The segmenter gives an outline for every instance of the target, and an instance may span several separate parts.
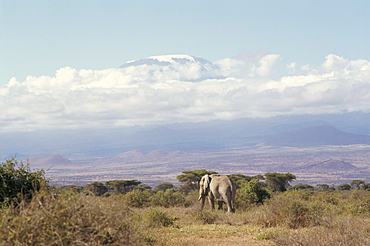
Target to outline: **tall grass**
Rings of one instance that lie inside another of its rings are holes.
[[[279,245],[370,245],[370,192],[362,190],[355,190],[353,191],[330,192],[308,191],[292,191],[276,195],[264,205],[254,209],[249,215],[249,220],[253,223],[267,227],[282,227],[287,229],[274,234],[273,240]]]
[[[208,236],[206,229],[213,225],[222,226],[224,234],[236,240],[235,228],[249,228],[238,230],[238,237],[243,238],[243,230],[247,234],[256,231],[254,244],[261,245],[273,244],[280,245],[370,245],[370,192],[362,190],[344,191],[290,191],[275,194],[262,205],[249,207],[246,211],[238,209],[235,214],[218,211],[211,211],[208,206],[201,212],[195,195],[191,194],[185,200],[177,193],[153,193],[146,191],[137,191],[123,195],[114,195],[107,197],[101,197],[68,191],[52,190],[42,190],[33,196],[32,201],[24,201],[19,204],[0,209],[0,245],[173,245],[173,241],[180,245],[197,245],[198,240]],[[191,240],[184,235],[184,231],[193,235]],[[170,234],[172,239],[172,244],[166,240]],[[224,240],[223,235],[217,235],[218,240]],[[160,198],[153,202],[153,197]]]
[[[369,220],[350,217],[334,217],[327,225],[308,228],[304,230],[288,231],[283,231],[278,234],[274,235],[274,241],[279,245],[293,245],[310,246],[312,245],[329,246],[347,245],[360,246],[370,245],[370,235]]]
[[[1,231],[0,236],[0,244],[3,245],[139,245],[144,244],[143,236],[139,232],[139,226],[135,217],[135,213],[130,209],[110,199],[73,193],[65,194],[45,191],[34,196],[31,202],[27,204],[24,203],[17,207],[10,207],[1,211],[0,224]]]

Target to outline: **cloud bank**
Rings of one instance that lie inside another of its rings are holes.
[[[370,112],[370,62],[366,60],[349,60],[332,54],[325,57],[321,65],[315,67],[309,65],[299,66],[294,61],[285,65],[284,75],[272,79],[275,68],[282,63],[278,54],[266,54],[256,60],[235,58],[224,59],[211,64],[202,63],[203,59],[187,61],[186,56],[179,59],[172,59],[165,63],[141,63],[103,70],[79,70],[69,67],[59,69],[54,76],[28,77],[22,83],[14,78],[5,85],[0,87],[1,131],[10,131],[44,129],[104,128],[137,125],[160,124],[179,122],[198,122],[218,119],[225,120],[249,117],[267,117],[279,115],[338,113],[358,111]]]

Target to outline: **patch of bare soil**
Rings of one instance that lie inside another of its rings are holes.
[[[250,225],[217,225],[214,224],[210,225],[191,225],[180,228],[181,229],[168,228],[158,231],[156,235],[159,239],[155,245],[177,246],[194,245],[200,246],[217,245],[223,245],[242,246],[248,245],[267,246],[276,245],[272,240],[268,239],[269,232],[268,229],[262,229],[258,227]]]

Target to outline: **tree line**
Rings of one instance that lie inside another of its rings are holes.
[[[128,195],[130,201],[140,207],[146,204],[166,206],[166,203],[175,205],[175,203],[186,204],[186,197],[193,192],[198,190],[198,184],[202,176],[206,174],[217,174],[217,172],[203,169],[197,170],[187,170],[182,172],[176,179],[182,184],[177,187],[171,183],[167,182],[162,183],[153,188],[137,180],[111,180],[104,183],[100,182],[94,182],[83,186],[69,185],[56,188],[65,191],[84,193],[87,195],[104,196],[119,195]],[[291,182],[296,179],[296,176],[290,173],[284,173],[270,172],[263,175],[249,176],[241,174],[231,174],[227,176],[234,182],[237,188],[237,206],[246,207],[251,204],[261,204],[275,192],[283,192],[289,190],[346,190],[357,189],[370,190],[370,184],[360,180],[354,180],[347,184],[342,184],[336,187],[331,187],[326,184],[317,184],[316,187],[306,184],[299,184],[292,186]],[[14,159],[10,159],[0,164],[0,204],[4,204],[17,203],[24,200],[30,200],[34,192],[38,191],[43,187],[48,187],[48,181],[45,177],[45,170],[40,170],[32,171],[27,163],[18,162]]]

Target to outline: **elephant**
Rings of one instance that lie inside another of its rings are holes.
[[[226,203],[228,208],[227,212],[235,212],[234,205],[236,191],[236,187],[234,183],[230,179],[228,176],[215,174],[210,175],[206,174],[201,179],[199,183],[199,196],[198,201],[202,200],[201,201],[201,210],[204,208],[205,198],[207,195],[212,210],[216,209],[214,203],[216,199],[218,203],[218,209],[222,209],[223,203]]]

